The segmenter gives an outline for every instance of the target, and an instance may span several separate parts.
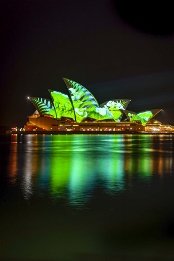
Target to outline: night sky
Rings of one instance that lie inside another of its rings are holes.
[[[84,1],[78,0],[0,0],[1,56],[0,78],[1,92],[0,113],[1,111],[0,125],[17,125],[21,126],[25,123],[27,116],[34,112],[34,107],[26,99],[27,95],[49,98],[48,88],[60,91],[67,92],[62,77],[66,77],[80,83],[89,89],[100,103],[110,99],[123,98],[129,98],[133,101],[128,105],[130,110],[139,111],[156,108],[163,108],[166,122],[174,123],[174,115],[173,111],[174,99],[174,47],[173,8],[166,2],[155,6],[143,0],[139,5],[133,1],[129,1],[99,0]]]

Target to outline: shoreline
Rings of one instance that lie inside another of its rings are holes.
[[[138,131],[10,131],[4,134],[11,135],[27,135],[29,134],[44,135],[48,134],[46,135],[72,135],[76,134],[89,135],[93,134],[98,135],[105,135],[113,134],[111,135],[124,134],[129,134],[134,135],[132,134],[139,135],[170,135],[174,135],[174,132],[156,132]]]

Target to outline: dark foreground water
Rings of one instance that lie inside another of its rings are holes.
[[[170,135],[25,135],[0,136],[0,260],[18,261],[23,260],[64,261],[111,260],[174,260],[174,142],[174,136]]]

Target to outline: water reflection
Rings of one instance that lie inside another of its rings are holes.
[[[24,198],[28,199],[33,195],[41,197],[44,196],[49,196],[54,199],[65,198],[71,205],[82,205],[92,197],[96,189],[101,189],[111,194],[120,193],[121,191],[128,190],[136,180],[141,180],[144,182],[152,180],[154,176],[160,177],[173,174],[173,136],[168,135],[110,135],[34,135],[16,136],[12,135],[11,140],[8,169],[9,182],[22,188]]]
[[[17,174],[17,170],[18,166],[17,167],[18,158],[17,143],[18,145],[17,137],[17,133],[16,135],[12,135],[11,137],[10,152],[8,168],[9,177],[11,184],[16,183]]]

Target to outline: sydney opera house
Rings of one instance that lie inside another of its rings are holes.
[[[101,104],[99,104],[97,100],[89,90],[80,84],[69,79],[63,78],[67,88],[67,94],[57,91],[49,89],[49,99],[38,97],[28,97],[28,100],[34,105],[35,109],[33,115],[29,116],[23,130],[27,132],[33,131],[42,132],[73,132],[95,132],[99,133],[104,132],[158,132],[173,131],[173,127],[169,125],[164,125],[155,120],[156,115],[163,109],[155,109],[144,111],[137,113],[127,110],[130,100],[128,99],[116,99],[107,101]]]

